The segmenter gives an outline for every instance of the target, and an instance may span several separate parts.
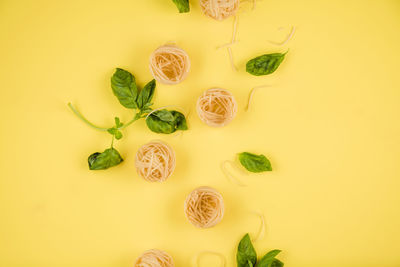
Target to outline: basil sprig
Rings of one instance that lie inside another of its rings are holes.
[[[190,11],[189,0],[172,0],[175,4],[177,7],[179,11],[179,13],[185,13]]]
[[[248,171],[256,173],[267,171],[272,171],[272,167],[270,161],[263,155],[262,154],[258,155],[247,152],[243,152],[239,154],[239,160],[243,167],[247,169]]]
[[[151,131],[158,133],[169,134],[174,132],[178,130],[188,130],[186,119],[184,115],[180,112],[172,110],[173,111],[169,111],[165,109],[155,111],[148,116],[146,120],[146,124]]]
[[[89,170],[103,170],[119,164],[124,160],[120,154],[114,147],[114,140],[120,140],[123,136],[121,130],[127,127],[137,120],[144,118],[152,111],[152,101],[157,83],[154,79],[149,82],[141,89],[137,86],[135,77],[129,72],[118,67],[111,78],[111,85],[112,91],[122,106],[126,108],[136,110],[134,117],[126,123],[122,123],[119,117],[115,117],[115,125],[109,128],[105,128],[97,126],[89,121],[77,110],[69,103],[68,105],[75,114],[83,121],[94,129],[106,132],[112,135],[111,147],[107,149],[102,153],[98,152],[91,154],[88,159]],[[154,132],[161,133],[171,133],[177,130],[187,130],[187,125],[185,117],[181,112],[161,110],[153,113],[148,116],[146,122],[148,128]]]
[[[272,73],[276,71],[279,66],[284,59],[287,52],[285,53],[279,53],[267,54],[259,56],[248,61],[246,65],[246,71],[251,74],[257,76],[267,75]]]
[[[236,257],[237,267],[283,267],[284,263],[279,260],[275,258],[281,251],[279,250],[273,250],[264,255],[258,262],[257,259],[257,255],[255,250],[252,244],[249,234],[246,234],[241,240],[238,246]]]

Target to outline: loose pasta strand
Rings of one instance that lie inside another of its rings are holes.
[[[265,234],[265,227],[266,229],[265,223],[265,219],[263,214],[258,212],[254,212],[255,214],[259,216],[260,220],[260,226],[258,231],[257,232],[256,236],[253,238],[252,239],[253,242],[256,242],[263,239]]]
[[[200,265],[200,261],[201,257],[202,257],[208,254],[214,255],[219,257],[220,259],[221,265],[219,266],[224,267],[226,266],[226,260],[225,256],[221,253],[213,251],[205,250],[200,252],[195,256],[194,267],[199,267]]]
[[[295,25],[294,27],[293,25],[290,32],[285,39],[281,42],[277,42],[269,40],[268,41],[268,42],[274,45],[281,46],[285,45],[286,43],[290,41],[295,33],[296,29]]]
[[[245,111],[249,111],[248,110],[252,101],[253,96],[255,92],[259,89],[263,88],[270,87],[270,85],[260,85],[262,86],[257,86],[251,89],[250,93],[249,94],[247,105],[245,108]]]
[[[243,187],[247,186],[247,185],[234,175],[227,169],[227,165],[229,164],[232,168],[236,168],[237,171],[238,169],[234,162],[228,160],[221,162],[221,169],[224,174],[228,179],[229,181],[234,183],[239,186]]]

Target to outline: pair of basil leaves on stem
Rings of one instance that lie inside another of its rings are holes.
[[[178,130],[187,130],[188,128],[185,116],[181,113],[175,110],[169,111],[165,109],[153,111],[151,107],[153,105],[152,101],[157,83],[154,79],[148,83],[140,90],[136,83],[135,77],[129,72],[123,69],[117,68],[111,79],[111,84],[112,90],[122,106],[129,109],[137,110],[135,116],[127,124],[122,123],[118,117],[115,118],[115,126],[105,130],[112,135],[112,140],[111,147],[107,149],[102,153],[98,152],[91,154],[88,159],[89,170],[102,170],[120,164],[123,160],[119,152],[113,147],[114,139],[120,140],[123,136],[121,130],[125,128],[137,120],[142,118],[146,118],[146,123],[149,129],[156,133],[170,134]]]
[[[283,267],[284,263],[279,260],[275,258],[282,250],[273,250],[267,253],[259,260],[257,260],[257,255],[255,250],[252,244],[249,234],[246,234],[241,240],[238,246],[236,258],[237,262],[237,267]]]

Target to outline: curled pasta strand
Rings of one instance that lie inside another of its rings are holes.
[[[245,111],[249,111],[248,110],[252,101],[253,96],[255,92],[259,89],[263,88],[270,87],[270,85],[260,85],[262,86],[257,86],[252,88],[249,94],[247,105],[245,108]]]
[[[231,165],[231,167],[237,169],[235,170],[239,170],[235,164],[234,162],[228,160],[221,162],[221,169],[224,174],[228,179],[229,181],[234,183],[239,186],[243,187],[247,186],[247,185],[234,175],[227,169],[227,164]]]
[[[297,27],[293,26],[292,25],[290,33],[287,36],[282,42],[277,42],[270,40],[268,40],[268,42],[274,45],[281,46],[285,45],[286,43],[290,41],[295,33],[296,29],[296,28]],[[281,29],[283,28],[278,28]]]
[[[205,250],[200,252],[195,256],[194,267],[199,267],[200,265],[200,259],[204,256],[208,254],[214,255],[218,257],[219,257],[221,263],[220,265],[221,267],[225,267],[226,265],[226,260],[225,256],[221,253],[213,251],[207,250]]]

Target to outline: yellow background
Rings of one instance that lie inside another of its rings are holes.
[[[400,2],[396,0],[340,1],[303,0],[299,1],[264,0],[258,2],[254,12],[250,5],[243,2],[239,17],[238,42],[232,49],[239,70],[236,74],[230,67],[226,50],[216,50],[217,46],[229,41],[232,30],[232,18],[220,23],[204,16],[197,1],[193,1],[190,14],[178,14],[175,6],[169,0],[63,1],[33,1],[1,0],[0,5],[0,109],[1,113],[0,194],[0,266],[131,266],[138,255],[146,249],[159,248],[168,251],[174,258],[177,266],[189,266],[194,255],[201,250],[215,250],[227,256],[228,266],[235,266],[235,252],[238,241],[246,232],[255,233],[260,223],[252,212],[261,211],[266,215],[267,229],[265,239],[254,244],[259,254],[275,248],[284,250],[279,257],[288,267],[322,266],[400,266],[400,122],[400,65]],[[192,61],[192,68],[187,80],[176,86],[156,85],[155,107],[174,104],[192,112],[189,118],[190,129],[180,137],[157,135],[147,129],[142,119],[123,132],[125,137],[115,145],[126,159],[122,165],[105,171],[89,172],[86,161],[88,155],[109,147],[110,136],[87,127],[68,110],[66,105],[70,100],[91,120],[100,125],[111,126],[116,115],[126,122],[133,115],[121,106],[111,92],[109,81],[115,67],[125,68],[133,73],[141,87],[152,78],[148,69],[148,57],[156,47],[167,42],[175,42],[187,51]],[[157,184],[147,183],[136,174],[133,157],[139,147],[152,139],[163,139],[177,152],[177,169],[167,183]],[[226,200],[226,216],[214,229],[197,230],[184,218],[183,205],[186,194],[201,184],[216,187]],[[240,108],[236,119],[227,127],[217,130],[201,123],[195,112],[195,101],[202,91],[215,85],[231,90],[237,99]],[[219,168],[221,161],[231,159],[240,151],[263,153],[272,161],[274,172],[244,177],[249,186],[242,189],[227,181]],[[244,71],[246,60],[263,53],[285,51],[290,50],[278,71],[270,76],[254,77]],[[272,46],[267,40],[282,40],[292,24],[298,28],[293,40],[283,47]],[[249,112],[243,111],[251,87],[264,84],[272,86],[258,91]],[[209,257],[203,261],[203,266],[218,266],[217,259]],[[287,30],[277,31],[283,25]]]

